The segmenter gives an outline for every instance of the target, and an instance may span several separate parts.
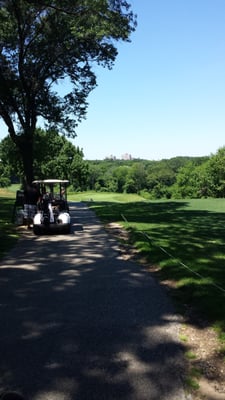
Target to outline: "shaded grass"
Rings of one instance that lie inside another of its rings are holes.
[[[15,200],[15,191],[10,193],[5,189],[1,189],[0,192],[0,259],[13,247],[16,242],[18,238],[18,234],[15,226],[12,222],[12,217],[13,207]]]
[[[191,306],[203,314],[210,324],[214,324],[220,331],[225,331],[225,200],[220,199],[172,201],[141,201],[116,203],[104,201],[89,204],[104,223],[115,222],[122,224],[130,233],[130,243],[137,248],[150,265],[156,265],[160,267],[158,275],[159,279],[176,282],[170,292],[177,302],[186,306]]]

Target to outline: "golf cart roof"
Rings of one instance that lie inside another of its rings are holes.
[[[68,184],[69,182],[69,180],[52,179],[51,179],[47,179],[43,180],[36,180],[31,183],[38,184]]]

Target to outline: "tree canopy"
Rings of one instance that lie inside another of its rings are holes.
[[[68,179],[73,186],[78,190],[83,189],[85,183],[85,190],[88,170],[88,165],[83,159],[84,155],[83,150],[78,147],[74,146],[71,142],[54,130],[46,131],[39,128],[35,131],[34,150],[34,178],[45,179],[54,176],[60,177],[62,179]],[[11,183],[9,182],[18,181],[23,184],[23,173],[21,156],[18,149],[8,135],[0,143],[0,186],[7,186]]]
[[[75,136],[75,127],[86,115],[88,94],[97,86],[96,77],[93,71],[93,63],[106,67],[111,68],[117,56],[116,41],[129,41],[130,36],[136,25],[136,18],[127,2],[122,0],[38,0],[6,0],[0,2],[0,116],[8,127],[9,134],[21,154],[25,177],[29,183],[33,178],[33,161],[34,157],[33,148],[35,130],[38,118],[42,118],[48,128],[54,128],[71,137]],[[57,91],[57,83],[69,79],[71,90],[61,97]]]

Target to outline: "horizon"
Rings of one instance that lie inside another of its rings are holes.
[[[210,155],[192,156],[188,155],[184,155],[180,156],[180,155],[167,158],[157,159],[149,159],[138,157],[132,157],[132,154],[130,159],[122,158],[122,155],[121,158],[111,155],[113,156],[106,156],[105,158],[101,159],[88,159],[84,157],[85,161],[127,161],[153,161],[157,162],[179,158],[187,158],[194,159],[205,158],[209,158],[215,154],[216,153],[211,153]],[[225,147],[225,146],[221,146],[224,147]]]

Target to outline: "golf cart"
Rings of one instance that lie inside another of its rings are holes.
[[[68,180],[50,179],[44,180],[37,180],[33,181],[33,184],[36,184],[39,190],[40,194],[40,199],[37,206],[37,212],[33,219],[33,232],[36,234],[44,233],[45,232],[58,231],[62,233],[70,233],[71,222],[67,200],[67,186],[69,182]]]

